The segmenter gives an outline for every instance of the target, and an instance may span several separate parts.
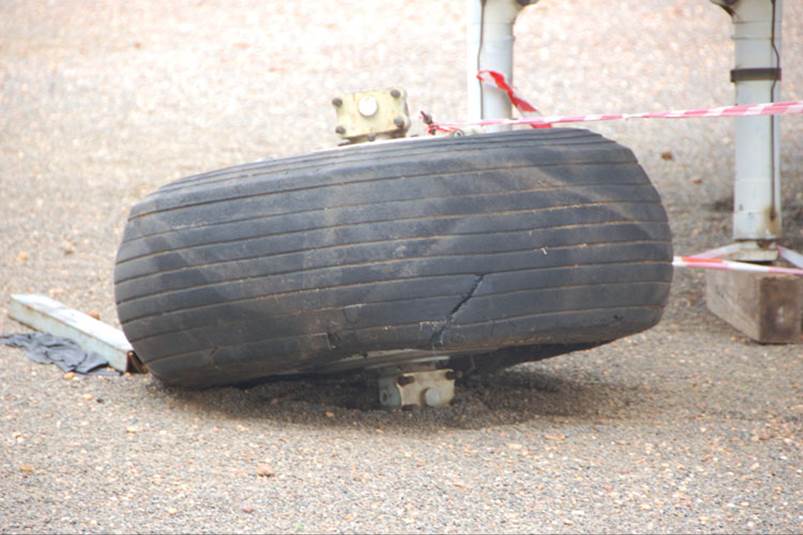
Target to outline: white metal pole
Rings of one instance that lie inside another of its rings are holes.
[[[487,69],[502,72],[512,85],[513,73],[513,46],[514,42],[513,27],[516,18],[522,7],[528,3],[515,0],[466,0],[467,12],[467,44],[466,69],[468,96],[468,112],[470,120],[476,120],[488,118],[512,118],[511,105],[507,96],[504,92],[493,87],[481,84],[476,77],[478,70]],[[486,130],[506,130],[511,127],[494,127]]]
[[[780,133],[778,116],[763,117],[747,117],[735,119],[735,168],[733,234],[734,240],[775,240],[782,235],[780,176]],[[728,4],[734,26],[735,68],[732,72],[737,104],[776,101],[780,98],[781,0],[739,0]]]

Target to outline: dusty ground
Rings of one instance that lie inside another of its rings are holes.
[[[678,272],[664,323],[651,331],[593,351],[524,366],[464,387],[448,410],[395,413],[376,411],[370,391],[358,380],[266,385],[251,390],[223,389],[195,394],[167,389],[146,376],[66,381],[56,368],[31,364],[20,351],[0,347],[0,528],[3,532],[514,531],[800,532],[803,528],[803,481],[801,470],[803,346],[759,346],[705,312],[700,274]],[[113,259],[128,207],[152,188],[180,176],[264,157],[287,155],[332,145],[333,114],[327,103],[335,92],[400,84],[410,92],[412,107],[449,119],[464,115],[462,1],[400,2],[52,2],[4,1],[0,10],[0,334],[22,330],[5,316],[11,292],[42,292],[116,323],[110,282]],[[732,100],[730,23],[724,13],[703,0],[602,2],[544,2],[524,13],[518,24],[517,86],[548,112],[637,111],[728,103]],[[598,129],[632,147],[666,199],[678,251],[691,252],[728,242],[733,147],[730,120],[606,124]],[[788,243],[803,247],[803,119],[783,119],[784,200]],[[803,3],[787,1],[784,24],[784,97],[803,100]],[[273,475],[256,475],[263,463]]]

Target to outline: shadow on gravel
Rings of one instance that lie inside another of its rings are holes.
[[[452,405],[446,408],[385,411],[378,407],[376,386],[369,378],[358,376],[270,382],[248,389],[225,388],[203,391],[185,391],[152,384],[180,406],[173,410],[182,410],[181,406],[235,420],[268,420],[282,423],[320,427],[371,427],[400,432],[442,431],[452,429],[475,429],[526,422],[542,418],[546,424],[565,421],[576,425],[602,423],[610,420],[643,418],[656,409],[656,404],[651,402],[656,393],[644,386],[634,387],[610,383],[597,376],[568,377],[569,370],[562,370],[566,375],[532,368],[526,364],[494,375],[472,378],[458,385]]]

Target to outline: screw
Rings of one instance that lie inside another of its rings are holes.
[[[415,381],[414,377],[410,376],[402,375],[397,378],[397,384],[402,387],[403,387],[414,382]]]
[[[390,92],[391,96],[394,98],[400,98],[401,94],[401,92],[397,89],[392,89]]]
[[[441,393],[438,389],[433,387],[425,390],[424,395],[424,400],[426,405],[430,407],[434,407],[438,406],[442,404],[442,397]]]
[[[334,97],[331,102],[333,106],[338,107],[340,107],[343,103],[342,99],[338,97]]]
[[[342,135],[343,133],[344,135],[346,131],[344,127],[342,126],[337,126],[335,130],[336,133]]]
[[[404,118],[400,117],[402,116],[396,116],[393,121],[396,126],[400,129],[404,127],[405,123]]]
[[[358,103],[358,110],[360,114],[364,117],[372,117],[377,113],[378,109],[378,103],[375,97],[369,95],[361,98]]]

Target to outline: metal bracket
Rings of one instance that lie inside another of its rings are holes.
[[[454,381],[456,377],[456,372],[450,369],[435,369],[412,371],[403,371],[398,368],[384,368],[378,380],[380,404],[386,408],[401,408],[426,406],[431,407],[440,407],[448,405],[454,396]]]
[[[782,68],[766,67],[768,68],[746,68],[732,69],[730,72],[730,79],[732,83],[748,81],[763,81],[767,80],[771,81],[775,80],[780,81],[782,78]]]
[[[357,143],[379,139],[386,139],[404,137],[411,125],[406,98],[407,94],[405,90],[396,88],[358,92],[335,97],[331,100],[337,115],[337,125],[334,131],[348,143]]]

